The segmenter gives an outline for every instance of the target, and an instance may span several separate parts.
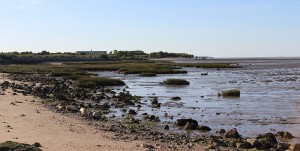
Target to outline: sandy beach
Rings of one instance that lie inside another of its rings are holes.
[[[32,144],[36,142],[40,143],[42,145],[41,149],[47,151],[58,150],[62,151],[89,150],[111,150],[126,151],[141,150],[143,149],[136,146],[143,144],[141,141],[118,141],[110,139],[113,134],[97,130],[94,126],[89,126],[88,123],[80,120],[53,112],[44,107],[39,98],[35,98],[32,96],[24,96],[20,94],[14,95],[12,89],[4,91],[5,95],[1,95],[0,98],[1,105],[0,106],[0,135],[1,133],[0,142],[11,141],[16,141],[16,142]],[[1,78],[0,83],[7,80],[5,74],[0,74]]]

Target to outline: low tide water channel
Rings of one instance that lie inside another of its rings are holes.
[[[138,75],[125,75],[112,72],[96,72],[101,76],[105,76],[123,79],[128,87],[126,90],[132,94],[143,97],[142,102],[146,104],[140,108],[137,117],[141,119],[141,113],[146,113],[158,116],[162,122],[173,122],[179,118],[192,118],[198,121],[200,125],[205,125],[210,127],[214,131],[222,128],[226,130],[232,128],[237,128],[240,133],[243,137],[254,137],[260,134],[271,133],[275,133],[279,131],[287,131],[291,133],[296,137],[292,142],[300,142],[300,68],[279,68],[250,70],[242,69],[225,69],[219,70],[213,69],[183,68],[189,72],[186,74],[170,74],[158,75],[155,77],[141,77]],[[190,85],[186,86],[167,86],[159,83],[169,78],[177,78],[189,80]],[[231,89],[239,89],[242,95],[238,98],[228,98],[218,97],[217,92]],[[162,104],[161,108],[155,109],[151,108],[151,97],[158,97],[158,101]],[[178,96],[182,98],[179,102],[170,100],[173,96]],[[200,76],[203,72],[208,72],[208,76]],[[121,114],[121,111],[115,110],[116,114]],[[164,117],[166,112],[169,117]]]

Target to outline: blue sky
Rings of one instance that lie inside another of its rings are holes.
[[[0,0],[0,51],[32,51],[37,52],[43,50],[55,52],[86,50],[105,50],[110,51],[115,49],[120,50],[143,50],[147,52],[159,51],[178,52],[186,52],[201,56],[226,57],[257,57],[300,56],[300,0],[294,0]]]

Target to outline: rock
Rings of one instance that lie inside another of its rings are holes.
[[[294,138],[291,133],[285,131],[281,131],[277,133],[277,136],[284,139],[290,139]]]
[[[212,131],[210,130],[212,129],[207,126],[198,126],[197,130],[204,131]]]
[[[164,128],[165,130],[169,130],[169,126],[167,125],[165,125]]]
[[[33,146],[38,147],[42,147],[42,145],[40,143],[36,142],[33,144]]]
[[[298,144],[292,144],[289,149],[292,151],[300,151],[300,143],[296,143]]]
[[[217,133],[224,134],[227,132],[223,129],[219,129],[221,130],[217,131]]]
[[[174,96],[176,97],[172,97],[171,100],[176,101],[178,101],[182,99],[178,96]]]
[[[154,98],[151,103],[152,108],[160,108],[161,107],[161,103],[158,103],[158,102],[157,98]]]
[[[94,117],[92,118],[99,119],[100,119],[102,114],[102,112],[100,111],[96,111],[94,112],[93,112],[92,116]]]
[[[154,149],[154,146],[153,145],[145,144],[140,145],[144,148]]]
[[[175,126],[187,126],[185,125],[189,122],[195,126],[196,127],[198,127],[198,122],[196,120],[192,119],[177,119],[175,122]]]
[[[184,127],[185,130],[196,130],[198,126],[198,122],[196,125],[194,122],[187,122],[185,126]]]
[[[231,129],[226,132],[225,135],[226,138],[237,138],[235,139],[240,138],[241,138],[239,134],[235,128],[233,129]]]
[[[78,108],[74,105],[67,105],[66,108],[67,112],[68,111],[74,112],[72,113],[78,112]]]
[[[236,142],[236,147],[240,149],[250,149],[254,147],[249,143],[247,142],[238,142],[237,144]]]
[[[81,107],[80,110],[81,117],[82,116],[88,116],[88,112],[85,108]]]
[[[134,110],[130,109],[128,112],[128,114],[135,115],[138,113]]]
[[[258,148],[262,145],[260,143],[257,139],[251,138],[247,139],[246,141],[251,144],[254,148]]]
[[[274,146],[278,144],[276,137],[271,133],[266,133],[268,134],[260,135],[257,137],[255,138],[260,142],[261,146],[259,149],[268,149],[276,147]]]

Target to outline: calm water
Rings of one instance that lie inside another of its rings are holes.
[[[123,79],[126,83],[131,94],[139,96],[143,96],[142,102],[148,105],[143,105],[139,112],[142,113],[146,112],[150,114],[159,115],[162,122],[172,122],[179,118],[192,118],[197,120],[200,125],[206,125],[215,130],[222,128],[226,129],[233,128],[237,128],[241,135],[245,137],[250,136],[254,137],[260,134],[270,132],[274,133],[278,131],[288,131],[298,138],[294,139],[293,142],[300,142],[300,77],[300,68],[279,68],[260,70],[229,69],[223,70],[188,68],[184,68],[189,74],[163,75],[159,75],[155,77],[141,77],[137,75],[124,75],[111,72],[97,72],[101,76],[105,76],[119,78]],[[169,78],[181,78],[190,81],[190,86],[166,86],[158,83]],[[217,92],[224,90],[232,89],[235,88],[241,90],[241,98],[226,98],[218,97]],[[150,101],[153,96],[158,97],[158,101],[163,104],[161,108],[153,110],[150,106]],[[173,101],[169,99],[176,96],[183,98],[179,101]],[[165,112],[170,116],[174,116],[173,120],[168,117],[164,117]],[[208,71],[208,76],[201,76],[201,73]],[[117,109],[116,113],[121,113]]]

